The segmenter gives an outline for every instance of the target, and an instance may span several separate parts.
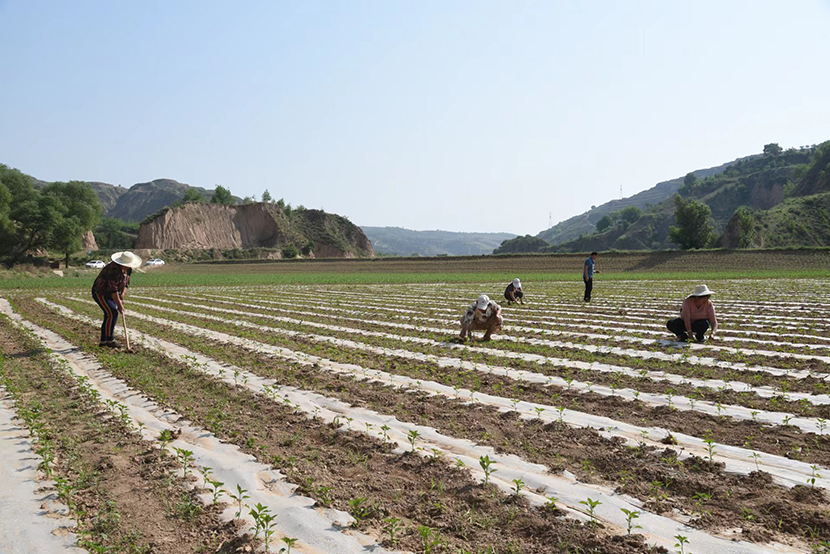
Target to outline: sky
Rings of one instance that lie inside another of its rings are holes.
[[[395,226],[411,229],[532,234],[622,195],[626,197],[692,171],[762,151],[763,145],[775,141],[786,149],[830,140],[830,71],[830,0],[597,1],[383,0],[277,1],[145,0],[141,2],[0,0],[0,162],[45,181],[99,181],[126,186],[163,177],[208,189],[221,184],[237,196],[260,197],[264,190],[288,203],[338,213],[363,226]]]

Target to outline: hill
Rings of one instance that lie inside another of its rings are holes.
[[[712,245],[726,247],[794,247],[830,245],[830,230],[826,224],[827,216],[824,194],[830,190],[826,176],[830,162],[830,142],[818,148],[791,149],[785,152],[754,157],[733,163],[724,171],[678,188],[677,192],[683,199],[692,199],[708,206],[711,211],[711,219],[717,239]],[[569,252],[599,250],[649,250],[678,248],[669,237],[669,229],[676,224],[674,195],[653,206],[632,220],[616,217],[610,227],[542,250]],[[737,228],[740,212],[748,219],[746,242],[742,245]]]
[[[683,184],[684,177],[679,177],[671,180],[662,182],[647,190],[626,198],[612,200],[581,214],[560,222],[548,229],[540,232],[536,236],[553,245],[569,241],[596,231],[596,224],[605,216],[632,206],[645,210],[651,206],[659,204],[674,195]],[[732,165],[755,157],[748,156],[714,167],[695,170],[694,172],[698,178],[703,179],[720,173]]]
[[[454,256],[489,254],[504,241],[516,237],[513,233],[476,233],[452,232],[436,230],[432,231],[418,231],[394,227],[381,227],[361,226],[363,230],[372,243],[376,252],[391,255],[412,256],[410,255],[427,256],[449,255]]]
[[[293,257],[300,253],[316,257],[374,257],[374,251],[370,242],[361,229],[343,217],[318,210],[281,208],[276,204],[257,203],[231,206],[217,204],[189,203],[181,207],[166,209],[142,223],[135,246],[136,250],[194,250],[219,249],[223,250],[264,248],[277,250],[276,256]]]
[[[135,184],[118,197],[113,207],[105,212],[105,216],[119,219],[126,222],[139,222],[160,210],[182,199],[188,189],[196,189],[207,202],[212,196],[215,190],[210,190],[199,187],[195,187],[170,179],[157,179],[149,182]],[[241,199],[234,197],[235,203],[241,203]]]
[[[819,146],[784,151],[776,144],[766,145],[764,154],[745,157],[714,168],[688,174],[685,178],[667,181],[628,199],[610,202],[540,233],[537,238],[558,237],[558,243],[547,246],[522,238],[507,242],[493,252],[581,252],[617,250],[650,250],[679,248],[669,237],[670,228],[675,225],[675,196],[708,205],[716,240],[710,245],[729,248],[774,246],[783,247],[821,246],[830,245],[830,232],[825,232],[823,222],[826,218],[823,193],[830,191],[830,142]],[[813,231],[808,233],[799,220],[812,223]],[[562,238],[577,231],[581,233],[568,241]],[[741,238],[738,228],[742,221],[744,230]],[[647,196],[656,202],[644,203]]]

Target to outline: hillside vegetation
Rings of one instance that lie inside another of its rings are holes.
[[[672,234],[672,228],[680,229],[683,222],[677,222],[676,211],[680,205],[693,206],[706,216],[704,225],[711,227],[711,239],[696,247],[712,246],[729,248],[825,246],[830,245],[830,227],[827,222],[827,200],[823,197],[830,189],[828,170],[830,163],[830,141],[821,146],[783,151],[776,144],[766,145],[764,154],[745,158],[721,166],[722,170],[703,178],[694,171],[681,180],[678,187],[658,203],[649,205],[642,209],[634,205],[607,213],[591,222],[593,228],[573,239],[546,246],[521,250],[521,244],[504,243],[496,252],[510,251],[531,252],[580,252],[618,250],[652,250],[677,248],[680,244]],[[664,186],[661,190],[665,193],[674,188]],[[650,190],[653,195],[660,185]],[[601,212],[595,210],[594,219]]]

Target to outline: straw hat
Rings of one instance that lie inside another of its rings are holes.
[[[521,288],[521,283],[519,279],[517,278],[515,278],[512,282],[514,288],[519,289]]]
[[[714,295],[713,291],[709,290],[706,284],[696,285],[693,291],[688,297],[699,297]]]
[[[488,295],[483,294],[478,297],[476,304],[477,309],[485,310],[490,303],[490,299]]]
[[[138,256],[128,251],[114,253],[111,257],[112,260],[120,265],[128,267],[135,269],[141,266],[143,260]]]

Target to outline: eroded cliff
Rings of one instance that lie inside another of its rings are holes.
[[[296,209],[287,213],[274,204],[257,203],[244,205],[228,206],[213,204],[190,203],[181,208],[171,208],[150,221],[141,224],[135,249],[169,250],[270,248],[281,249],[291,245],[308,255],[312,253],[317,257],[374,257],[374,252],[371,243],[361,229],[343,217],[318,210]]]

